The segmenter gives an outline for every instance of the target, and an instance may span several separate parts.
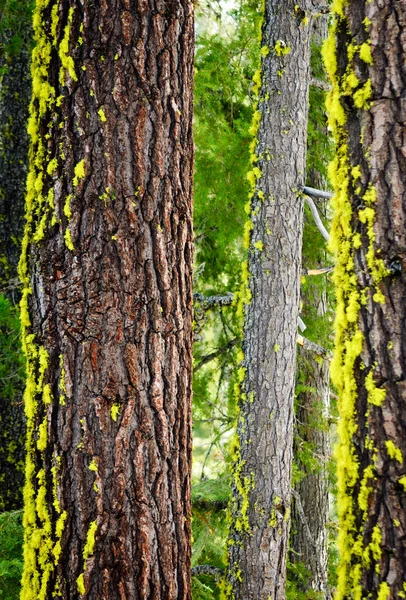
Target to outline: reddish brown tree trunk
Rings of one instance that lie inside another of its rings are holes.
[[[22,304],[25,344],[28,360],[26,407],[28,423],[28,452],[25,494],[25,561],[22,599],[50,598],[60,593],[63,598],[116,599],[190,599],[191,335],[192,303],[192,133],[193,7],[188,0],[166,0],[158,4],[120,0],[78,3],[74,0],[38,2],[34,18],[36,45],[33,57],[34,90],[29,130],[32,138],[27,204],[27,224],[20,270],[25,286]]]

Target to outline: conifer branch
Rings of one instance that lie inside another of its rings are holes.
[[[191,573],[192,577],[200,575],[209,575],[213,577],[217,581],[223,576],[224,572],[223,568],[216,567],[209,565],[198,565],[191,568]]]
[[[312,77],[310,81],[310,85],[319,89],[326,91],[330,91],[333,87],[327,82],[325,82],[319,79]]]
[[[233,303],[234,293],[227,293],[223,295],[206,296],[200,293],[194,293],[193,297],[194,297],[195,302],[201,304],[202,308],[207,310],[218,306],[222,307],[223,306],[229,306]]]
[[[232,348],[240,342],[240,339],[236,337],[220,348],[214,352],[203,357],[197,365],[195,366],[194,371],[196,372],[202,368],[206,364]]]
[[[302,335],[298,334],[297,339],[297,343],[303,347],[303,348],[323,357],[330,357],[330,352],[323,347],[309,340]]]

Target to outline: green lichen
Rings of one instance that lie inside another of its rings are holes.
[[[387,440],[385,443],[388,455],[390,458],[395,460],[401,464],[403,464],[403,457],[401,449],[396,446],[392,440]]]
[[[74,169],[74,173],[73,184],[76,188],[79,184],[80,180],[84,178],[85,176],[85,160],[83,159],[78,163],[77,163]]]
[[[373,63],[373,60],[371,51],[371,47],[369,43],[365,42],[359,46],[359,53],[361,60],[370,65],[374,64]]]
[[[98,110],[98,114],[100,118],[101,122],[106,122],[107,120],[107,119],[104,112],[103,108],[101,108]]]
[[[65,76],[66,70],[72,80],[77,81],[78,79],[75,71],[73,58],[69,54],[70,30],[73,18],[74,9],[71,7],[69,10],[68,18],[68,22],[64,30],[64,35],[62,40],[59,46],[59,57],[61,62],[60,77],[60,81],[61,85],[65,85]]]
[[[110,410],[111,417],[113,421],[117,421],[118,416],[120,412],[120,404],[114,403],[116,404],[113,404]]]
[[[276,56],[280,57],[288,55],[291,51],[291,49],[285,42],[281,40],[277,40],[274,46],[274,51],[276,55]]]
[[[97,520],[91,522],[87,534],[85,546],[83,551],[84,569],[83,573],[81,573],[77,579],[77,589],[80,594],[84,595],[86,591],[84,577],[86,571],[88,558],[93,555],[94,551],[95,543],[96,539],[95,538],[98,526],[97,525]]]
[[[70,230],[67,228],[64,235],[65,244],[67,248],[71,251],[75,250],[74,249],[73,240],[72,242],[71,234]]]
[[[96,472],[98,471],[98,468],[97,463],[95,459],[94,460],[93,458],[88,467],[89,470]]]

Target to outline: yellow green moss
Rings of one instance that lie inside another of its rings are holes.
[[[281,40],[277,40],[274,46],[274,51],[276,55],[280,57],[288,55],[291,51],[291,49],[285,42]]]
[[[98,114],[100,118],[101,122],[106,122],[107,120],[107,119],[104,112],[103,108],[101,108],[98,110]]]
[[[70,220],[72,215],[70,203],[73,196],[72,195],[72,194],[67,195],[67,196],[65,200],[64,207],[64,213],[68,220],[69,221]]]
[[[379,588],[378,593],[377,600],[387,600],[390,598],[391,594],[389,585],[385,582],[382,582]]]
[[[97,530],[97,520],[91,522],[87,534],[85,546],[83,551],[84,567],[84,571],[77,579],[77,589],[80,594],[84,595],[86,591],[85,587],[84,578],[84,574],[86,571],[88,558],[93,555],[94,551],[95,543],[95,538]]]
[[[83,159],[78,163],[77,163],[74,169],[74,174],[73,183],[74,187],[78,187],[80,180],[84,178],[85,176],[85,159]]]
[[[359,53],[361,60],[362,60],[366,63],[371,65],[373,64],[373,60],[371,51],[371,47],[369,43],[365,42],[359,46]]]
[[[397,481],[405,488],[406,491],[406,476],[404,476],[402,477]]]
[[[94,460],[93,458],[88,467],[88,469],[92,471],[97,472],[98,470],[97,461],[96,463],[95,458]]]
[[[58,164],[58,162],[56,158],[54,158],[48,163],[47,170],[48,175],[52,176],[54,172],[57,168]]]
[[[395,460],[401,464],[403,464],[403,458],[402,451],[397,447],[396,446],[392,440],[387,440],[385,443],[388,455],[390,458]]]
[[[381,388],[377,388],[375,384],[374,376],[371,370],[365,378],[365,387],[368,392],[368,402],[376,406],[381,406],[385,400],[386,394],[386,390]]]
[[[68,18],[68,22],[64,30],[64,35],[62,40],[59,46],[59,56],[61,63],[60,77],[60,81],[61,85],[65,85],[65,72],[67,71],[69,75],[72,80],[77,81],[78,78],[75,72],[74,64],[74,60],[69,54],[70,29],[73,18],[74,9],[71,7],[69,10]]]
[[[113,404],[110,411],[111,417],[113,421],[117,421],[118,416],[120,412],[120,405],[116,403],[114,404]]]
[[[65,244],[68,249],[72,251],[74,250],[74,247],[69,228],[67,228],[64,235]]]

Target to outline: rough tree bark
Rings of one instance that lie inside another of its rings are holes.
[[[228,558],[229,562],[225,584],[226,597],[244,600],[278,600],[285,597],[286,563],[290,518],[293,402],[301,256],[303,202],[299,194],[305,180],[306,136],[307,129],[310,31],[309,20],[312,3],[305,1],[299,8],[294,1],[267,0],[262,29],[262,66],[255,79],[259,99],[252,131],[258,135],[253,144],[252,171],[248,174],[252,186],[251,199],[247,209],[250,215],[246,230],[249,246],[248,264],[243,268],[244,280],[240,295],[240,315],[244,309],[243,360],[239,375],[241,383],[240,408],[235,449]]]
[[[324,596],[328,595],[327,585],[328,573],[328,536],[327,525],[329,516],[328,473],[327,467],[331,452],[327,419],[329,413],[330,391],[329,362],[304,349],[299,346],[297,371],[303,388],[298,394],[295,408],[296,423],[294,452],[298,466],[304,475],[295,486],[303,509],[302,515],[294,497],[292,507],[292,527],[290,539],[291,552],[291,561],[302,563],[310,574],[308,585],[303,591],[311,589],[322,592]],[[316,311],[320,321],[325,326],[329,319],[326,292],[327,279],[323,276],[323,280],[313,283],[313,278],[302,295],[304,311],[310,306]],[[327,16],[319,16],[314,22],[312,41],[319,49],[327,36]],[[319,234],[321,243],[316,242],[311,245],[319,248],[318,263],[314,259],[316,252],[312,252],[312,263],[306,266],[306,256],[303,255],[304,266],[312,268],[326,266],[326,253],[321,234]],[[308,185],[321,189],[326,189],[326,183],[321,173],[314,169],[308,169],[307,180]],[[300,460],[302,443],[310,447],[313,455],[312,466]],[[314,121],[313,126],[323,137],[328,135],[327,124]],[[322,200],[318,207],[319,212],[326,213],[326,201]],[[310,120],[312,117],[312,96],[310,96]],[[312,148],[308,145],[308,157],[312,152]],[[322,93],[317,92],[317,101]]]
[[[17,270],[24,227],[24,199],[28,158],[28,138],[27,131],[28,110],[31,93],[29,61],[31,34],[31,17],[27,8],[19,21],[20,47],[12,50],[12,40],[14,32],[0,27],[0,290],[15,306],[20,298]],[[13,390],[14,396],[11,401],[9,395],[0,394],[0,510],[15,510],[22,508],[22,491],[24,483],[25,429],[24,411],[22,405],[23,385],[23,376],[16,377],[9,373],[5,377],[11,377],[15,383]],[[20,366],[13,364],[13,372]]]
[[[337,292],[336,348],[332,374],[340,396],[340,441],[338,456],[340,535],[340,559],[338,599],[367,597],[380,600],[406,597],[406,411],[406,362],[405,317],[406,297],[406,159],[405,144],[406,106],[406,64],[405,59],[406,3],[392,0],[353,0],[334,3],[335,19],[324,55],[334,88],[329,99],[330,116],[337,143],[337,156],[331,170],[335,188],[333,238],[338,261],[335,273]]]
[[[290,540],[292,562],[302,563],[310,574],[309,585],[303,591],[315,590],[327,595],[328,537],[327,525],[329,513],[328,480],[327,464],[330,457],[330,447],[327,420],[330,390],[329,385],[329,361],[317,357],[311,352],[300,348],[298,360],[298,369],[301,375],[301,382],[307,389],[297,394],[296,403],[296,434],[298,443],[294,448],[300,457],[300,444],[304,443],[312,449],[314,463],[312,467],[297,458],[298,466],[304,474],[302,479],[296,484],[295,489],[299,496],[303,511],[302,515],[295,498],[292,507],[292,530]]]
[[[25,400],[28,430],[24,525],[25,529],[23,599],[67,598],[153,600],[190,600],[191,335],[192,291],[192,137],[193,5],[187,0],[164,0],[158,3],[121,0],[82,3],[75,0],[37,0],[34,17],[33,90],[29,128],[31,142],[27,200],[27,217],[20,271],[23,282],[22,317],[28,376]]]

